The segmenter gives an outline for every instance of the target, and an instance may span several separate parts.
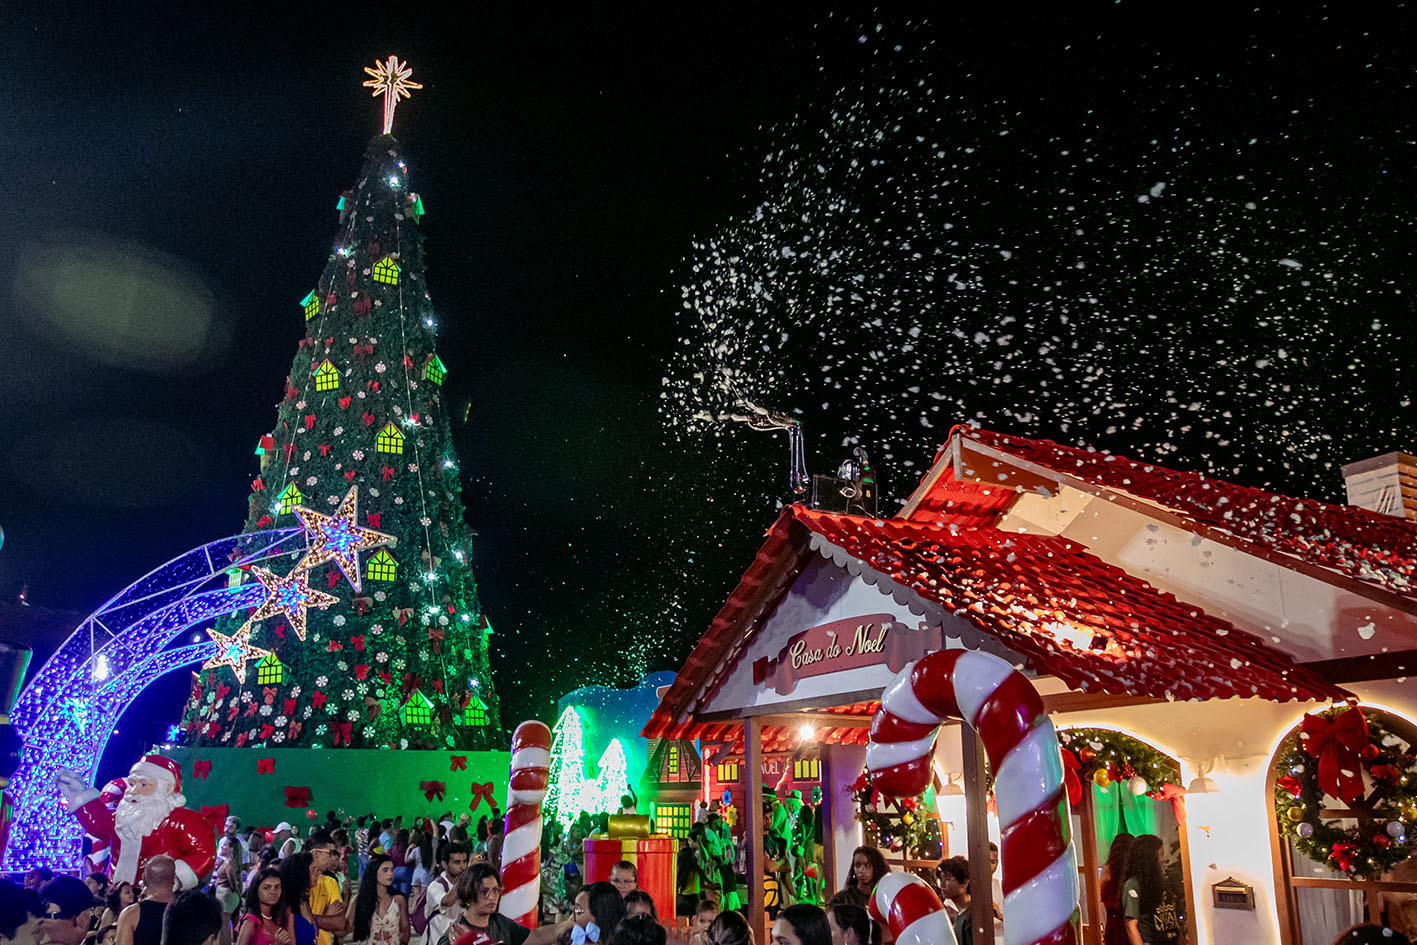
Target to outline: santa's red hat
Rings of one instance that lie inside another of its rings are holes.
[[[170,795],[175,804],[179,806],[185,804],[185,798],[180,791],[180,767],[176,761],[152,753],[135,763],[130,770],[130,776],[144,776],[168,785]]]

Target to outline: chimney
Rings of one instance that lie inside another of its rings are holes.
[[[1410,521],[1417,521],[1417,457],[1403,452],[1391,452],[1342,466],[1349,504],[1376,512],[1402,517]]]

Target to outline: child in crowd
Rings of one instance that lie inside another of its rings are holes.
[[[718,916],[720,911],[718,904],[709,899],[703,899],[698,902],[692,924],[689,945],[708,945],[706,935],[708,928]]]

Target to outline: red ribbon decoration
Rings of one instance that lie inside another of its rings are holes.
[[[446,790],[446,783],[442,781],[428,781],[426,780],[421,782],[419,787],[424,793],[426,800],[430,801],[437,800],[443,800]]]
[[[264,741],[269,739],[275,730],[274,726],[269,723],[264,723],[258,735],[258,739]]]
[[[1353,864],[1355,854],[1360,850],[1356,844],[1342,843],[1336,843],[1332,849],[1330,856],[1341,871],[1348,872]]]
[[[472,799],[468,808],[475,811],[481,801],[485,799],[489,807],[495,809],[496,806],[493,795],[495,788],[493,781],[481,784],[475,783],[471,784]]]
[[[285,806],[292,808],[304,808],[309,806],[310,790],[309,786],[291,786],[287,785],[284,789],[285,797]]]
[[[199,759],[193,761],[193,778],[205,780],[209,776],[211,768],[211,761]]]
[[[288,726],[287,736],[290,741],[295,741],[299,736],[303,727],[303,723],[298,721],[291,721]]]
[[[312,706],[317,709],[324,707],[327,697],[326,693],[317,690],[316,692],[312,694]]]
[[[1318,760],[1317,782],[1322,791],[1348,805],[1363,795],[1360,752],[1369,742],[1366,722],[1359,707],[1354,706],[1339,713],[1330,719],[1318,714],[1305,715],[1301,726],[1300,741],[1306,753]]]
[[[1187,816],[1184,801],[1186,790],[1176,785],[1168,782],[1163,784],[1159,790],[1148,792],[1147,796],[1157,801],[1169,801],[1172,807],[1174,818],[1180,826],[1185,827]]]
[[[342,743],[347,746],[351,744],[350,737],[352,722],[346,721],[341,723],[332,723],[330,727],[333,737],[333,745],[338,746]]]
[[[467,760],[467,756],[452,755],[450,758],[450,771],[458,771],[466,769]]]
[[[225,822],[229,815],[229,805],[222,804],[214,806],[201,806],[198,812],[200,817],[212,828],[214,834],[221,834],[225,826]]]
[[[257,774],[273,774],[274,770],[274,757],[271,758],[257,759]]]
[[[1064,748],[1061,752],[1064,769],[1064,781],[1070,805],[1077,805],[1082,801],[1083,791],[1079,775],[1080,763],[1074,753],[1070,749]]]
[[[1284,790],[1293,796],[1298,797],[1302,791],[1302,782],[1294,775],[1286,775],[1276,780],[1276,786]]]
[[[278,689],[274,687],[263,687],[263,697],[265,705],[272,705],[278,693]]]
[[[297,707],[297,699],[293,698],[287,698],[283,700],[283,710],[282,714],[288,717],[294,715]]]
[[[361,680],[365,680],[367,677],[369,668],[368,664],[358,664],[353,667],[356,679]]]

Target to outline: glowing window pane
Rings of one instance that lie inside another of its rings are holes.
[[[720,783],[733,783],[738,781],[739,776],[738,765],[733,763],[726,763],[717,765],[717,781]]]
[[[337,389],[339,385],[339,372],[329,360],[324,360],[314,372],[315,387],[316,391],[327,391]]]
[[[488,719],[485,707],[478,699],[473,698],[464,710],[462,718],[463,724],[470,726],[480,727],[488,725]]]
[[[679,750],[677,746],[671,746],[667,749],[666,760],[666,772],[670,775],[677,775],[679,768]]]
[[[805,758],[794,761],[794,779],[812,781],[820,780],[820,763],[818,758]]]
[[[373,581],[393,582],[396,578],[397,563],[385,549],[380,549],[368,559],[366,566],[366,579]]]
[[[288,514],[292,511],[293,507],[300,504],[303,500],[303,495],[298,488],[295,483],[289,483],[279,496],[279,504],[278,509],[280,514]]]
[[[376,451],[400,455],[403,451],[403,435],[392,422],[381,429],[376,438]]]
[[[691,813],[689,805],[665,804],[655,804],[655,826],[658,832],[667,833],[675,837],[682,838],[687,837],[691,826]]]
[[[283,683],[284,667],[274,653],[270,653],[258,664],[257,677],[257,684],[265,686]]]
[[[319,311],[319,301],[316,295],[316,290],[312,290],[301,302],[305,315],[307,321],[311,319],[317,315]]]
[[[389,257],[384,257],[375,264],[372,271],[373,278],[377,282],[393,285],[398,283],[400,270],[396,263]]]
[[[403,708],[403,717],[405,724],[413,726],[429,725],[432,719],[431,704],[420,691],[415,690]]]

